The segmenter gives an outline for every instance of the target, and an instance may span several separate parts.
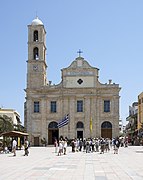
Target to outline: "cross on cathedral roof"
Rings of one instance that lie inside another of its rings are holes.
[[[80,49],[76,52],[80,55],[79,56],[80,58],[82,53],[83,53]]]

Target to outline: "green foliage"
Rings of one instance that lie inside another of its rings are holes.
[[[5,115],[1,116],[0,117],[0,133],[6,132],[14,130],[13,123],[11,118]]]
[[[14,124],[14,129],[15,131],[26,132],[26,128],[25,130],[24,126],[21,125],[21,123],[16,124],[18,125]]]

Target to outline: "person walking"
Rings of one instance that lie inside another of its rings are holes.
[[[84,137],[83,142],[83,152],[87,151],[86,150],[86,139]]]
[[[73,152],[75,152],[75,140],[73,139],[71,143],[72,151]]]
[[[104,154],[105,146],[105,142],[104,138],[101,138],[100,143],[100,151],[101,149],[100,154],[104,153],[102,154]]]
[[[83,143],[81,138],[80,137],[79,144],[79,150],[81,153]]]
[[[59,142],[59,146],[58,157],[60,155],[61,157],[63,149],[63,144],[61,139]]]
[[[86,142],[86,153],[90,153],[90,139],[87,139]]]
[[[95,144],[96,152],[99,152],[99,146],[100,142],[98,138],[95,140]]]
[[[66,155],[67,149],[67,140],[65,139],[64,138],[63,143],[64,155]]]
[[[118,154],[119,149],[120,145],[120,142],[118,136],[114,141],[114,154]]]
[[[55,153],[59,152],[58,151],[58,142],[56,138],[54,142],[55,149]]]
[[[28,156],[29,152],[28,150],[29,146],[29,143],[27,139],[25,141],[24,148],[25,152],[24,156]]]
[[[12,144],[12,150],[14,154],[13,156],[16,156],[16,150],[17,142],[14,138]]]

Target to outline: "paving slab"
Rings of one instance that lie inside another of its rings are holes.
[[[143,180],[143,168],[142,164],[143,160],[143,153],[138,153],[143,151],[143,146],[129,146],[128,148],[120,147],[119,154],[114,154],[112,148],[109,152],[102,154],[95,152],[91,153],[79,152],[71,153],[71,147],[68,147],[67,151],[67,155],[63,155],[59,156],[55,152],[54,147],[30,147],[29,150],[30,151],[29,156],[24,156],[24,150],[17,150],[15,158],[12,153],[6,154],[0,154],[0,180]]]

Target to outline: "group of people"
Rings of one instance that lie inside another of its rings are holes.
[[[111,148],[112,149],[113,149],[114,154],[118,154],[119,149],[120,145],[122,147],[127,147],[127,141],[123,141],[123,139],[119,139],[119,137],[115,137],[117,138],[111,138],[113,139],[107,138],[87,138],[89,139],[84,138],[83,141],[80,137],[80,139],[76,138],[74,139],[69,143],[68,143],[71,147],[72,148],[72,152],[80,152],[82,151],[87,153],[94,152],[100,152],[98,153],[103,154],[105,152],[109,152]],[[57,139],[56,138],[54,145],[55,143],[55,152],[59,154],[57,155],[66,154],[67,144],[68,140],[66,139],[60,139],[58,143]]]
[[[24,146],[24,153],[25,151],[24,156],[28,156],[29,152],[29,144],[28,139],[25,139]],[[14,138],[12,142],[12,148],[13,156],[16,156],[17,142],[15,138]]]
[[[69,144],[67,138],[60,138],[60,140],[55,139],[54,143],[55,149],[55,154],[56,152],[58,156],[61,156],[62,154],[66,155],[67,151],[67,148],[68,144],[71,146],[72,150],[72,152],[80,152],[82,151],[87,153],[94,152],[98,152],[101,154],[103,154],[105,152],[109,152],[111,148],[112,149],[113,149],[114,154],[118,154],[119,147],[127,147],[127,141],[124,141],[124,139],[119,139],[119,137],[115,137],[117,138],[111,138],[113,139],[107,138],[91,138],[85,139],[87,138],[81,139],[82,138],[78,139],[78,138],[73,139]],[[29,143],[27,139],[25,139],[24,146],[24,156],[28,156],[29,152]],[[14,156],[16,156],[16,151],[17,143],[16,139],[13,139],[12,144],[12,151]]]
[[[88,153],[93,152],[100,152],[101,154],[110,150],[111,146],[111,140],[108,138],[87,138],[89,139],[84,138],[83,140],[81,139],[73,139],[71,143],[72,151],[72,152],[76,152],[81,151]]]
[[[54,143],[55,149],[55,153],[58,153],[58,157],[60,155],[61,157],[62,154],[66,155],[67,151],[67,139],[65,138],[63,139],[61,138],[58,143],[57,139],[56,138]]]

